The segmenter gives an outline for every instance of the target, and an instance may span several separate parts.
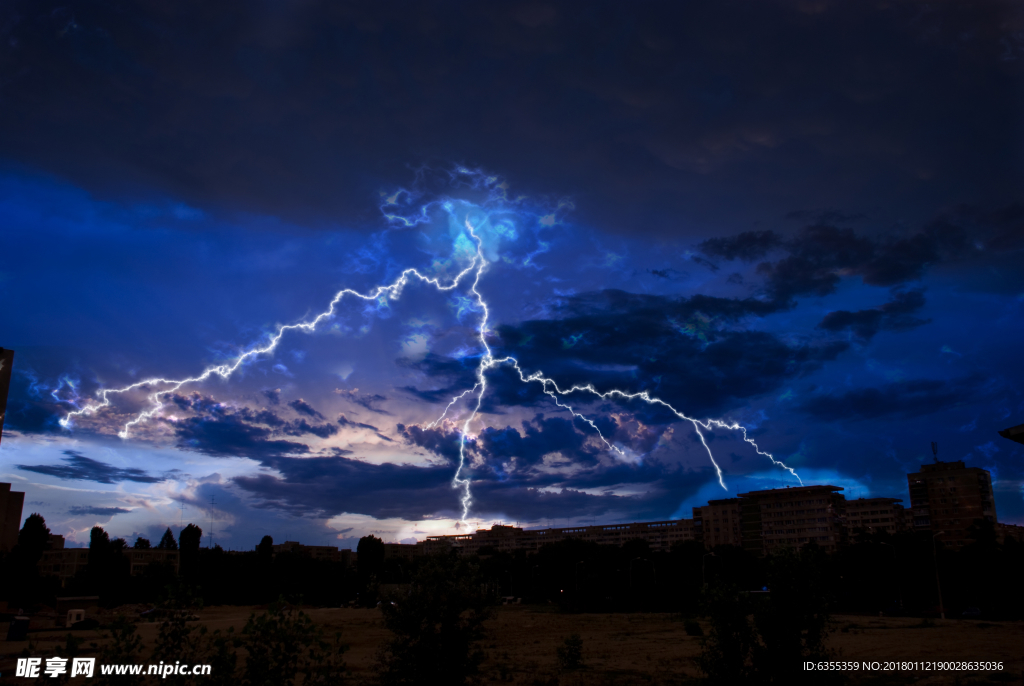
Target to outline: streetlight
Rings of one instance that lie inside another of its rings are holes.
[[[901,585],[899,578],[898,570],[896,570],[897,585],[899,602],[899,606],[902,610],[903,607]],[[898,561],[895,546],[889,543],[879,541],[879,544],[890,547],[893,551],[894,559],[894,570],[898,565]]]
[[[935,572],[939,603],[940,617],[941,619],[945,619],[941,588],[939,573],[937,562],[936,544],[935,541],[936,537],[947,532],[941,531],[933,534],[933,560],[935,567]]]
[[[707,585],[706,580],[706,575],[705,571],[706,567],[706,558],[710,556],[714,557],[716,556],[714,552],[712,552],[704,555],[702,559],[702,578],[703,586],[706,590]]]

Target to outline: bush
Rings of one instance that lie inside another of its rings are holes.
[[[556,655],[560,668],[565,671],[578,669],[584,666],[582,657],[583,643],[581,636],[576,632],[564,639],[562,645],[556,648]]]
[[[748,619],[749,606],[734,587],[716,584],[706,591],[704,599],[706,613],[710,621],[710,632],[701,642],[702,650],[696,661],[698,668],[706,675],[708,684],[732,685],[752,682],[751,652],[757,640],[756,634]]]
[[[103,650],[97,660],[96,675],[98,684],[126,685],[139,684],[142,680],[141,676],[131,675],[113,675],[103,676],[99,674],[99,664],[136,664],[141,663],[142,639],[138,636],[135,624],[125,616],[120,615],[108,625],[110,641]]]
[[[703,636],[704,632],[700,624],[696,620],[690,619],[686,619],[684,622],[684,630],[688,636]]]
[[[442,554],[424,558],[414,576],[408,593],[383,600],[381,606],[384,626],[394,634],[377,656],[377,672],[381,682],[387,686],[430,684],[456,685],[464,683],[469,676],[475,673],[484,655],[475,645],[483,635],[482,624],[487,615],[487,597],[476,567],[449,554]]]
[[[305,612],[293,610],[281,600],[271,605],[263,615],[251,615],[242,633],[246,638],[245,646],[249,654],[241,683],[245,686],[293,686],[298,674],[303,673],[303,686],[339,684],[344,682],[345,663],[339,657],[348,648],[340,643],[340,635],[336,634],[333,644],[325,640],[321,630]]]
[[[184,664],[211,664],[211,675],[173,675],[162,677],[170,686],[217,686],[234,684],[237,659],[236,649],[240,641],[233,636],[233,627],[229,628],[227,635],[221,635],[219,629],[210,634],[206,627],[189,622],[202,607],[202,599],[190,588],[180,584],[169,588],[169,595],[161,604],[164,620],[161,624],[150,663],[161,661],[168,663],[180,662]]]
[[[821,673],[804,671],[801,666],[804,661],[834,660],[837,654],[826,646],[826,639],[833,629],[828,610],[829,598],[822,583],[822,551],[807,545],[799,556],[781,553],[768,561],[770,596],[755,598],[732,586],[716,585],[705,594],[705,611],[710,620],[710,633],[702,642],[702,651],[696,662],[710,684],[761,683],[766,684],[824,684],[841,682],[845,677],[840,673]]]

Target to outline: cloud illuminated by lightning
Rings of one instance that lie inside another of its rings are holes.
[[[773,464],[786,470],[800,481],[797,473],[767,452],[761,450],[742,425],[715,419],[700,420],[689,416],[646,391],[631,393],[617,389],[601,392],[591,384],[577,385],[563,389],[552,379],[537,371],[526,374],[514,357],[495,358],[487,341],[490,310],[478,287],[488,265],[484,255],[483,241],[467,217],[464,224],[475,250],[467,265],[451,281],[444,283],[438,278],[426,276],[413,268],[405,269],[393,283],[362,293],[346,288],[336,293],[325,310],[312,319],[298,323],[279,326],[269,340],[242,353],[230,363],[210,366],[199,375],[182,379],[150,378],[120,388],[104,389],[97,394],[99,402],[88,404],[67,413],[60,421],[62,427],[71,428],[75,417],[91,415],[113,403],[110,397],[139,389],[159,388],[148,396],[150,406],[125,423],[118,436],[126,440],[133,427],[157,415],[164,406],[161,397],[178,390],[187,384],[200,383],[216,375],[226,380],[245,363],[275,350],[285,333],[292,331],[314,332],[321,323],[333,317],[339,304],[347,296],[387,307],[389,301],[398,299],[404,287],[413,279],[432,285],[440,292],[454,291],[468,276],[472,279],[468,290],[477,309],[481,314],[476,333],[483,352],[475,372],[476,384],[451,399],[440,417],[428,426],[434,426],[444,419],[453,406],[468,395],[475,394],[473,409],[462,423],[460,435],[459,462],[452,481],[452,487],[461,490],[462,520],[466,521],[472,501],[471,479],[462,475],[466,466],[466,439],[480,411],[487,388],[487,371],[502,365],[513,366],[523,384],[537,383],[556,405],[592,427],[607,447],[623,456],[625,452],[606,438],[593,420],[580,413],[563,399],[574,394],[588,394],[599,399],[640,400],[648,404],[665,407],[680,419],[691,423],[715,469],[720,486],[727,490],[721,470],[702,431],[721,429],[742,432],[743,440],[753,446],[757,453],[770,459]],[[387,220],[411,226],[421,223],[428,217],[425,206],[413,220],[387,213]],[[397,194],[385,199],[388,205],[396,204]],[[452,205],[446,201],[443,205],[450,213]],[[460,250],[467,257],[470,250]],[[459,311],[467,309],[464,302]]]

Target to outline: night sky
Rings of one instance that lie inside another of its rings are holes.
[[[0,460],[0,478],[27,492],[25,513],[40,511],[53,531],[85,544],[93,525],[133,540],[194,520],[217,544],[248,550],[263,536],[353,548],[357,538],[372,532],[390,542],[518,521],[523,527],[690,517],[690,507],[751,490],[804,483],[843,486],[847,496],[897,496],[908,506],[906,475],[938,454],[992,472],[998,520],[1024,524],[1024,449],[995,432],[1024,422],[1024,13],[1016,2],[8,2],[0,10],[0,345],[17,351]],[[682,416],[741,425],[758,447],[798,477],[744,441],[742,430],[700,430],[659,404],[582,392],[548,395],[540,383],[519,380],[540,373],[563,388],[615,389],[670,403]],[[286,330],[271,352],[238,357],[270,344],[282,326],[313,321],[343,288],[363,294],[396,282],[406,268],[435,280],[450,291],[411,278],[396,297],[343,297],[313,331]],[[239,365],[228,377],[109,395],[110,404],[60,422],[68,413],[98,405],[103,392],[152,378],[191,378],[216,365]],[[452,487],[463,458],[472,500],[462,522],[462,488]]]

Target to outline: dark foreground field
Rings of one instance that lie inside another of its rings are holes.
[[[482,667],[482,683],[585,685],[590,684],[679,684],[692,682],[699,676],[692,661],[700,649],[700,638],[687,635],[679,616],[668,614],[565,614],[540,607],[498,607],[489,621],[483,646],[488,656]],[[1003,661],[1003,672],[945,673],[919,671],[897,675],[853,673],[852,683],[879,684],[1024,684],[1024,622],[985,622],[961,619],[932,622],[906,618],[886,618],[836,615],[836,628],[829,645],[840,651],[842,659],[861,661],[912,660],[921,661],[978,660]],[[310,609],[309,614],[331,632],[339,631],[350,648],[345,657],[354,684],[371,680],[375,653],[387,635],[376,609]],[[209,607],[200,612],[200,621],[212,630],[233,627],[239,632],[254,607]],[[571,633],[579,633],[583,640],[584,669],[573,672],[559,672],[555,649]],[[14,678],[14,658],[30,647],[28,642],[0,642],[0,683],[28,683]],[[47,654],[66,634],[58,631],[32,633],[32,655]],[[152,645],[160,624],[141,622],[138,629],[147,647]],[[85,642],[103,646],[102,632],[77,632]]]

